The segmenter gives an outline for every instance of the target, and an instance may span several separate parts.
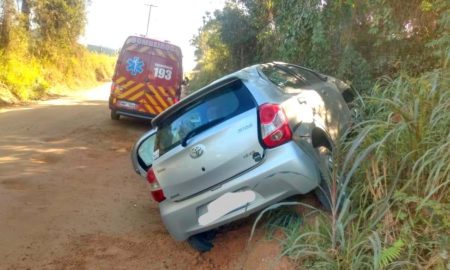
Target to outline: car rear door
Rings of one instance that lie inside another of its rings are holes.
[[[336,87],[326,81],[326,77],[315,72],[299,66],[283,64],[271,64],[263,66],[262,71],[271,82],[278,86],[280,90],[287,94],[293,95],[302,104],[307,104],[318,117],[314,117],[316,121],[320,121],[321,126],[327,131],[333,140],[336,140],[340,133],[344,131],[348,126],[349,120],[349,110],[341,94]],[[300,110],[298,114],[304,114]],[[300,106],[298,109],[301,110]]]
[[[122,50],[116,65],[116,71],[113,78],[113,82],[115,83],[116,87],[115,93],[117,97],[117,101],[116,106],[127,110],[131,110],[148,113],[148,109],[144,106],[142,106],[140,101],[144,95],[145,83],[148,77],[148,71],[147,64],[149,60],[149,56],[147,52],[141,49],[146,47],[145,46],[134,44],[127,44]]]
[[[151,48],[147,62],[146,69],[148,76],[146,80],[145,92],[145,96],[140,100],[148,109],[154,111],[156,115],[160,113],[178,101],[181,84],[181,61],[175,53],[156,48]]]
[[[255,102],[249,91],[240,80],[235,80],[220,87],[207,95],[187,103],[172,116],[165,120],[158,128],[155,145],[154,162],[154,171],[167,199],[178,201],[219,184],[255,166],[262,161],[264,150],[259,141],[257,107]]]
[[[318,79],[320,75],[314,73],[313,71],[293,65],[289,65],[286,67],[300,78],[302,78],[306,81],[313,82],[310,84],[315,89],[322,98],[324,102],[324,108],[319,111],[329,134],[333,140],[337,139],[339,135],[343,133],[349,126],[350,120],[350,112],[346,103],[340,91],[335,85],[328,82],[324,79],[321,83]]]

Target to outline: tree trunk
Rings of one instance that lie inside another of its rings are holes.
[[[22,0],[21,13],[24,15],[25,19],[25,26],[24,26],[27,31],[31,30],[30,29],[30,11],[29,0]]]
[[[8,48],[10,42],[11,28],[14,18],[15,8],[14,4],[15,5],[13,0],[3,0],[3,4],[2,6],[3,12],[2,25],[0,33],[0,47],[3,48]]]

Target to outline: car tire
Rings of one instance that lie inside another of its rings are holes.
[[[120,115],[114,110],[111,110],[111,111],[110,115],[112,120],[118,120],[120,119]]]
[[[202,253],[210,251],[213,247],[214,246],[212,242],[212,241],[215,237],[216,233],[215,231],[208,231],[198,234],[194,235],[188,238],[187,242],[189,243],[192,248]]]
[[[334,169],[332,157],[332,152],[326,147],[322,146],[316,148],[317,153],[319,160],[320,178],[321,181],[319,185],[314,191],[317,198],[323,207],[326,211],[331,212],[332,208],[331,197],[331,188],[327,179],[332,180],[333,170]],[[338,208],[338,212],[341,210],[345,200],[346,194],[345,192],[342,194],[338,194],[341,198]],[[342,183],[337,179],[338,185]]]

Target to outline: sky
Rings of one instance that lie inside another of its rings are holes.
[[[152,7],[151,12],[149,30],[149,37],[163,41],[167,40],[180,47],[183,53],[183,63],[184,71],[189,71],[195,66],[194,47],[190,45],[190,41],[198,32],[203,23],[203,17],[207,11],[212,12],[217,9],[221,9],[224,5],[225,0],[113,0],[91,0],[87,15],[88,21],[82,42],[89,44],[103,46],[118,50],[123,44],[126,38],[131,35],[145,35],[147,27],[149,8],[146,4],[152,4],[158,7]]]

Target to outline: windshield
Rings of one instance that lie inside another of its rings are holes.
[[[241,81],[236,81],[221,88],[195,102],[180,114],[166,120],[160,128],[159,126],[154,150],[158,150],[160,156],[179,145],[183,139],[187,136],[191,137],[227,120],[237,115],[247,111],[255,107],[253,99],[248,90]]]

